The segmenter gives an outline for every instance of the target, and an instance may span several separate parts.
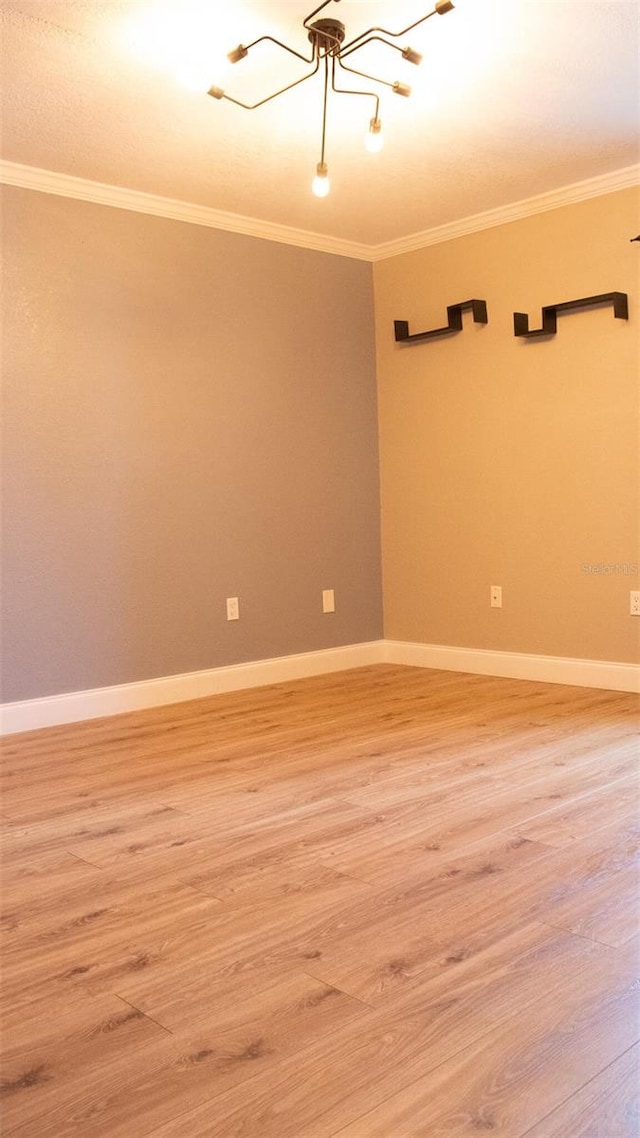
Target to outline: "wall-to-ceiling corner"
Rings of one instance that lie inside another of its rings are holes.
[[[638,526],[640,245],[629,240],[638,233],[638,189],[626,189],[384,260],[375,265],[385,613],[385,636],[396,641],[558,657],[629,662],[638,660],[639,621],[629,614],[629,590],[638,588]],[[613,291],[629,293],[630,319],[615,319],[609,306],[561,316],[556,336],[545,340],[514,338],[513,311],[527,312],[537,328],[541,306]],[[394,320],[408,320],[412,333],[446,324],[446,306],[481,297],[487,301],[489,324],[465,323],[463,332],[431,342],[395,343]],[[503,608],[490,608],[489,591],[492,584],[503,586]]]
[[[22,700],[377,640],[382,633],[377,428],[371,264],[357,260],[9,186],[4,190],[5,298],[4,331],[4,518],[3,629],[4,699]],[[240,621],[227,622],[224,600],[239,596]],[[335,589],[336,613],[322,614],[322,589]]]

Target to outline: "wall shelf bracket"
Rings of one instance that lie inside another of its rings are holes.
[[[447,326],[419,333],[409,334],[409,325],[407,321],[398,320],[394,321],[395,341],[402,343],[411,343],[444,337],[463,331],[463,323],[462,312],[471,310],[474,323],[487,324],[488,320],[486,300],[473,299],[453,305],[447,307]]]
[[[628,298],[626,293],[618,292],[611,292],[552,305],[542,307],[542,327],[535,329],[529,330],[529,317],[527,313],[514,312],[514,336],[519,337],[534,338],[555,335],[557,330],[557,317],[561,313],[599,306],[612,306],[614,311],[614,318],[628,320]]]

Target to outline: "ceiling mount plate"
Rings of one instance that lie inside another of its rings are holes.
[[[330,55],[339,54],[340,46],[344,40],[346,32],[345,25],[339,21],[331,18],[319,19],[309,26],[308,37],[314,47],[322,52]]]

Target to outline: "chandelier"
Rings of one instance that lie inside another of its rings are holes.
[[[235,64],[246,58],[250,50],[265,42],[274,44],[312,67],[306,74],[254,103],[246,103],[230,95],[219,86],[212,86],[207,93],[217,100],[225,99],[246,110],[254,110],[311,78],[319,72],[323,74],[323,95],[320,158],[312,185],[313,192],[320,198],[329,194],[330,184],[326,159],[326,133],[329,90],[340,95],[354,95],[374,99],[375,108],[365,140],[367,149],[372,152],[380,151],[383,143],[382,124],[379,116],[380,98],[376,92],[341,88],[336,84],[337,69],[389,88],[398,95],[408,98],[412,91],[408,84],[398,81],[391,82],[350,66],[345,61],[368,44],[377,41],[399,52],[404,60],[413,65],[420,65],[422,55],[408,47],[401,47],[393,41],[401,38],[436,14],[443,15],[454,7],[452,0],[436,0],[434,9],[402,30],[392,31],[379,27],[372,27],[345,43],[346,33],[345,24],[332,17],[315,19],[321,11],[340,0],[325,0],[303,20],[303,25],[311,45],[311,56],[307,57],[271,35],[264,35],[247,45],[240,44],[227,55],[230,62]]]

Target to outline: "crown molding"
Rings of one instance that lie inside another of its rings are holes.
[[[37,191],[222,230],[239,233],[243,235],[371,262],[371,246],[313,232],[275,224],[229,212],[114,185],[107,184],[0,159],[0,182],[6,184]]]
[[[541,213],[635,186],[640,185],[640,163],[575,183],[519,201],[392,241],[369,247],[370,259],[375,262],[444,242]]]
[[[640,163],[446,224],[378,245],[369,245],[276,224],[196,204],[81,178],[0,159],[0,183],[166,218],[369,262],[376,262],[565,206],[635,186],[640,185]]]

